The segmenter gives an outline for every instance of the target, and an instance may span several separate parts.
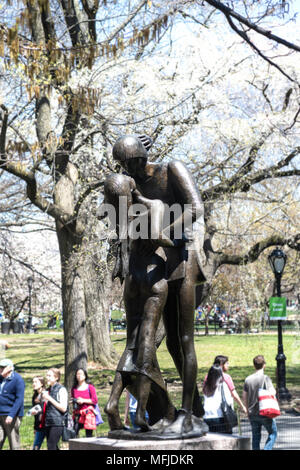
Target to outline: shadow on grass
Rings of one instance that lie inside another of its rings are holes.
[[[120,343],[124,342],[126,345],[126,337],[121,337],[123,338],[117,338],[112,341],[115,343]]]

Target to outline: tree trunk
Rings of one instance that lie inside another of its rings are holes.
[[[64,331],[65,355],[65,383],[68,388],[72,385],[75,372],[78,368],[87,369],[87,351],[86,328],[86,313],[84,287],[84,279],[82,275],[82,268],[80,262],[80,253],[78,245],[75,244],[74,236],[64,228],[58,228],[57,233],[60,251],[61,261],[62,293],[62,300]]]
[[[97,264],[94,264],[88,245],[87,237],[78,237],[74,231],[67,227],[63,227],[58,223],[57,228],[62,270],[62,291],[65,349],[65,382],[67,386],[72,385],[75,372],[78,368],[87,369],[88,360],[92,361],[107,367],[113,364],[117,358],[116,354],[112,346],[109,333],[109,295],[112,283],[110,274],[105,267],[104,272],[100,277],[97,268]]]
[[[96,273],[98,273],[93,265],[90,270],[86,274],[84,283],[86,308],[87,312],[87,333],[88,355],[89,359],[103,366],[107,367],[115,363],[117,356],[112,346],[110,338],[109,329],[110,292],[112,285],[111,274],[109,273],[100,280]]]

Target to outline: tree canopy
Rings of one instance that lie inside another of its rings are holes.
[[[66,333],[69,344],[66,359],[69,377],[73,368],[86,360],[88,317],[93,312],[91,325],[100,317],[99,328],[89,329],[89,337],[104,327],[107,337],[108,307],[104,300],[110,290],[106,224],[97,220],[97,208],[101,202],[103,181],[110,171],[120,171],[111,159],[111,149],[116,138],[125,133],[150,134],[154,143],[149,157],[155,162],[176,158],[185,161],[197,181],[205,206],[205,244],[207,289],[211,288],[216,271],[223,265],[243,265],[256,260],[269,246],[284,245],[298,252],[300,236],[298,216],[299,188],[299,68],[297,64],[300,44],[295,41],[293,34],[297,18],[291,1],[245,1],[224,3],[215,0],[158,2],[153,1],[45,0],[9,0],[0,12],[1,100],[0,175],[5,191],[0,203],[1,224],[3,228],[32,220],[56,231],[62,268],[62,298]],[[107,340],[98,334],[105,352],[103,364],[112,353]]]

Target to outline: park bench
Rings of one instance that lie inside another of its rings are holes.
[[[113,331],[122,330],[126,329],[126,322],[125,320],[115,319],[116,320],[111,320],[112,325],[113,329]]]

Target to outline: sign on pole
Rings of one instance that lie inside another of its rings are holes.
[[[285,320],[287,319],[286,306],[286,298],[284,297],[271,297],[269,302],[269,306],[270,320]]]

